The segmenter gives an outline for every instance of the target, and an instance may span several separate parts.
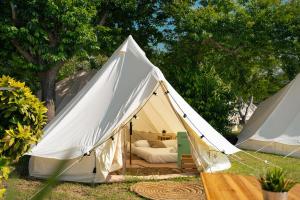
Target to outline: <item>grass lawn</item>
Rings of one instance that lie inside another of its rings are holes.
[[[92,186],[88,184],[72,183],[60,183],[52,190],[48,199],[62,199],[66,200],[93,199],[102,199],[119,200],[128,199],[132,200],[143,199],[130,191],[130,186],[137,182],[134,180],[130,180],[123,183],[103,184],[99,184]],[[28,199],[42,186],[43,182],[41,181],[18,178],[17,175],[13,175],[8,181],[9,191],[14,197],[10,199]],[[267,168],[265,163],[263,161],[259,161],[240,151],[237,155],[243,163],[245,163],[255,169],[249,168],[241,164],[234,159],[231,159],[232,163],[232,167],[225,172],[229,173],[233,173],[253,175],[257,176]],[[280,156],[269,154],[249,152],[253,155],[262,159],[267,160],[287,170],[291,178],[299,183],[300,183],[300,159],[292,158],[284,158]],[[189,178],[182,178],[172,179],[172,181],[195,182],[200,182],[199,177],[191,177]]]
[[[271,163],[273,164],[281,167],[288,172],[288,176],[295,181],[299,183],[300,183],[300,159],[298,158],[294,158],[288,157],[284,158],[281,156],[272,154],[262,153],[257,153],[249,151],[245,151],[263,160],[267,160]],[[240,153],[234,154],[241,158],[241,161],[255,169],[252,169],[243,165],[238,162],[236,157],[232,156],[231,157],[235,159],[229,159],[231,160],[232,166],[229,170],[226,170],[226,172],[231,173],[244,174],[249,175],[258,176],[270,165],[266,165],[263,161],[260,161],[250,156],[243,152],[238,152]]]

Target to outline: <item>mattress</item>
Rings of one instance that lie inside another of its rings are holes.
[[[173,153],[171,152],[172,147],[162,148],[141,147],[136,147],[132,146],[132,153],[133,153],[139,157],[144,159],[145,160],[150,163],[164,163],[177,162],[177,153]]]

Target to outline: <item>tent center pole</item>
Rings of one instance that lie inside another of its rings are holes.
[[[126,167],[127,163],[126,165],[127,159],[127,143],[126,138],[127,140],[127,135],[128,131],[126,129],[126,132],[124,128],[123,131],[124,134],[121,136],[123,136],[122,140],[123,138],[123,145],[122,154],[123,160],[122,158],[123,162],[123,166],[122,173],[124,176],[126,173]]]
[[[131,139],[132,133],[132,121],[130,121],[130,166],[132,163],[132,158],[131,145],[131,141],[132,137]]]

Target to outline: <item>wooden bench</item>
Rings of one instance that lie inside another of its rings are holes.
[[[218,173],[201,173],[202,180],[205,190],[206,196],[208,200],[263,200],[262,190],[258,181],[256,177],[252,176],[246,176],[230,174]],[[300,184],[297,184],[289,191],[288,196],[289,200],[300,200]]]

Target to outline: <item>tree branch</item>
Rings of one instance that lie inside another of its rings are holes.
[[[219,43],[213,39],[212,38],[208,38],[204,40],[203,40],[201,44],[204,45],[209,45],[209,44],[213,46],[215,48],[223,51],[229,54],[233,55],[237,55],[237,52],[242,48],[240,47],[234,50],[228,48]]]
[[[239,104],[238,110],[240,117],[243,118],[243,114],[242,111],[244,103],[243,99],[241,96],[238,101],[238,106]]]
[[[13,45],[17,50],[27,61],[32,63],[34,64],[38,64],[37,60],[28,52],[24,50],[18,42],[15,39],[11,40],[11,41]]]
[[[39,72],[38,75],[41,79],[45,78],[45,75],[46,77],[48,73],[52,78],[54,78],[55,80],[56,76],[56,75],[59,70],[65,63],[65,61],[60,61],[51,66],[48,70]]]
[[[50,47],[54,47],[58,44],[58,40],[57,35],[52,33],[53,32],[48,32],[49,39]]]
[[[17,41],[18,40],[13,39],[12,41],[11,39],[11,42],[13,45],[22,56],[29,62],[30,62],[34,64],[38,64],[38,63],[29,52],[25,51]],[[12,21],[15,26],[17,26],[17,17],[16,13],[15,6],[11,0],[10,2],[11,9],[12,15]]]
[[[248,114],[249,109],[253,103],[253,97],[252,95],[249,99],[248,105],[245,112],[245,122]]]
[[[15,25],[16,23],[16,19],[17,21],[16,14],[15,7],[13,3],[10,1],[11,10],[12,14],[12,20]]]
[[[98,24],[98,25],[103,26],[104,25],[109,14],[109,12],[107,11],[105,11],[100,20]]]

